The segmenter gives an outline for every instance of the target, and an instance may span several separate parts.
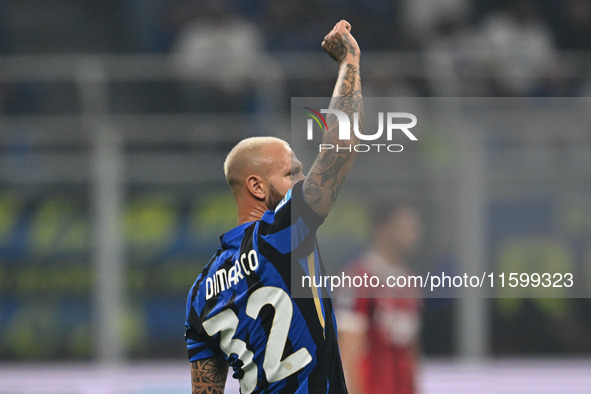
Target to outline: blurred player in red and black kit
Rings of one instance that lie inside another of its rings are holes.
[[[372,292],[372,288],[360,288],[346,289],[338,302],[337,316],[339,332],[339,344],[349,392],[353,394],[363,393],[372,394],[386,393],[393,394],[416,392],[416,370],[420,324],[420,311],[422,303],[418,290],[410,287],[381,289]],[[372,245],[364,255],[352,263],[347,273],[352,276],[378,276],[381,284],[390,276],[407,276],[412,274],[407,265],[407,257],[417,246],[420,236],[420,219],[417,211],[411,204],[400,201],[375,204],[372,208]]]

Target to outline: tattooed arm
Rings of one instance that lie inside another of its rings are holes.
[[[327,119],[328,123],[328,130],[324,133],[322,143],[334,145],[335,149],[329,150],[322,150],[317,157],[305,179],[303,186],[305,200],[312,209],[321,216],[327,216],[338,194],[341,185],[352,166],[356,152],[351,147],[359,142],[352,129],[350,140],[339,140],[338,119],[333,115],[329,115]],[[351,25],[342,19],[324,39],[322,47],[339,65],[338,75],[331,101],[330,108],[342,111],[348,115],[350,120],[353,120],[353,112],[359,112],[359,130],[362,131],[363,115],[361,84],[359,66],[360,50],[356,41],[350,33]]]
[[[228,370],[228,365],[226,361],[223,357],[219,356],[196,361],[191,363],[192,394],[223,394]]]

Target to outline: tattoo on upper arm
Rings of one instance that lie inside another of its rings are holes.
[[[311,175],[314,170],[313,168],[311,172],[308,176],[305,181],[303,190],[306,200],[311,207],[317,206],[321,200],[322,196],[321,190],[319,185]]]
[[[320,179],[320,185],[317,189],[325,188],[328,194],[328,197],[332,203],[336,200],[340,186],[345,179],[344,175],[339,178],[339,173],[341,169],[351,155],[349,152],[341,152],[341,153],[326,155],[322,161],[327,163],[323,166],[317,166],[312,169],[312,175]]]
[[[210,358],[196,361],[191,363],[192,394],[223,394],[228,370],[228,365],[225,359],[220,356]]]

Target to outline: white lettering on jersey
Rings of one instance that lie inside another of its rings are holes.
[[[250,276],[259,266],[258,256],[255,250],[251,250],[242,254],[239,259],[236,259],[234,265],[228,269],[224,268],[219,269],[210,277],[206,278],[205,282],[206,288],[206,300],[208,300],[219,293],[236,285],[247,276]]]

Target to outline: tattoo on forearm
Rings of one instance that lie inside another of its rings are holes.
[[[201,360],[191,363],[192,394],[223,394],[224,390],[228,367],[227,363],[223,357],[215,357],[207,359]]]
[[[357,66],[351,64],[347,64],[345,74],[343,80],[339,89],[339,95],[343,97],[352,97],[355,92],[356,85],[355,83],[359,76],[359,70]]]

